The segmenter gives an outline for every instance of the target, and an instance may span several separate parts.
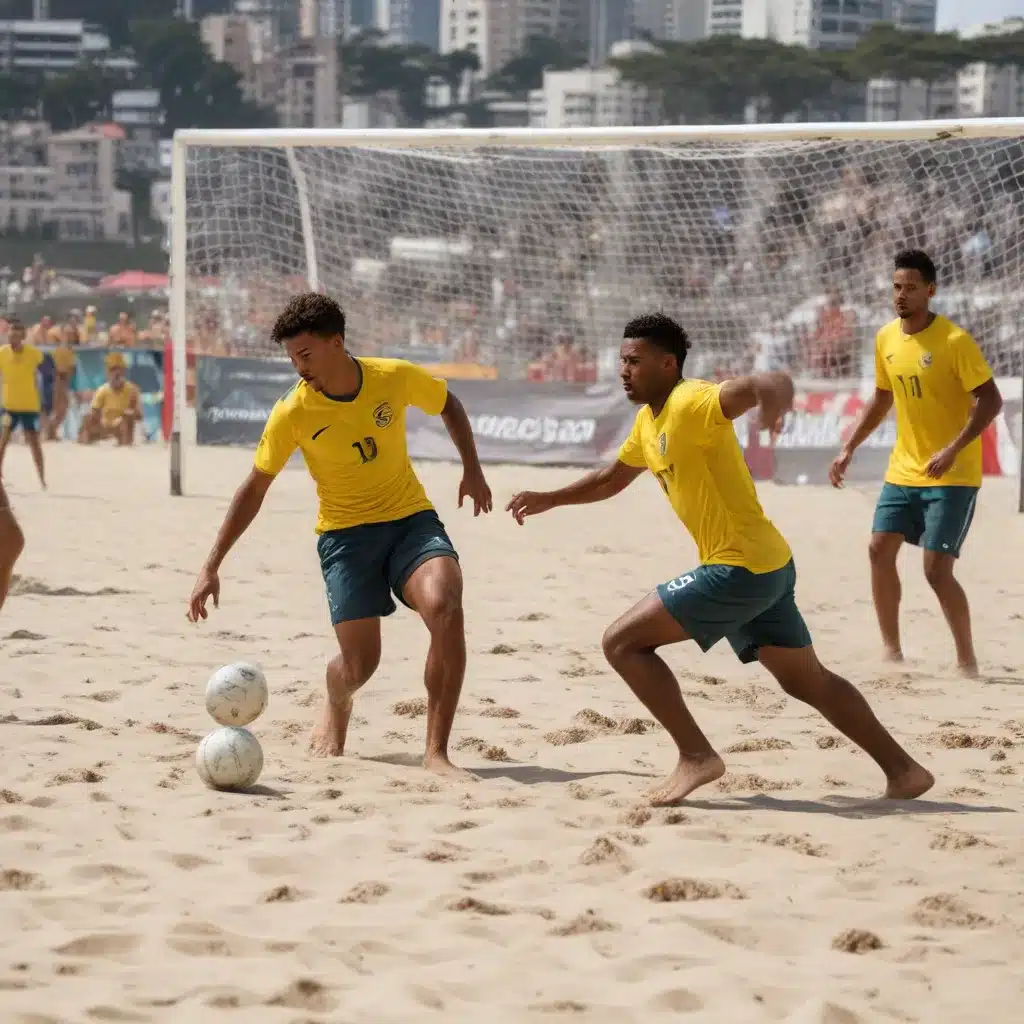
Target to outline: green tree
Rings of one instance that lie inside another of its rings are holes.
[[[132,245],[139,245],[143,228],[149,224],[152,218],[151,211],[151,189],[156,176],[151,172],[135,168],[120,168],[116,175],[116,187],[129,193],[131,200]]]
[[[40,93],[40,83],[34,76],[22,73],[0,72],[0,121],[12,121],[21,119],[27,115],[32,116],[38,110]]]
[[[132,35],[133,48],[148,83],[159,92],[165,115],[164,132],[169,135],[179,128],[270,127],[274,122],[273,112],[247,99],[242,92],[240,75],[229,64],[215,61],[201,40],[197,24],[175,20],[134,23]]]
[[[522,53],[511,59],[491,76],[488,82],[490,88],[513,94],[520,95],[542,87],[544,70],[571,70],[585,66],[587,62],[586,54],[580,46],[564,42],[556,38],[533,35],[527,38]]]
[[[113,92],[123,84],[119,76],[112,74],[98,64],[84,63],[64,73],[47,78],[42,82],[41,99],[43,116],[55,131],[71,130],[96,120],[110,119],[111,113],[111,101]]]
[[[344,95],[360,98],[371,98],[389,94],[395,94],[404,121],[411,126],[422,125],[427,115],[425,96],[427,83],[433,70],[435,54],[423,45],[385,45],[383,34],[376,30],[369,30],[339,45],[339,54],[343,75],[340,89]]]

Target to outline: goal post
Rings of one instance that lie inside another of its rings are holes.
[[[350,345],[357,354],[401,354],[430,363],[480,363],[502,378],[520,379],[564,353],[614,374],[613,350],[627,318],[656,307],[679,315],[694,341],[690,373],[710,377],[770,367],[849,384],[871,377],[870,338],[890,314],[888,284],[892,254],[901,247],[925,247],[941,266],[937,307],[976,333],[1000,380],[1024,375],[1024,140],[1024,118],[929,121],[554,129],[286,129],[177,131],[173,139],[170,242],[172,365],[171,494],[187,493],[186,462],[192,440],[188,360],[205,356],[281,358],[268,336],[274,313],[289,295],[306,288],[334,294],[347,310]]]

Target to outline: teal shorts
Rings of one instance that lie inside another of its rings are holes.
[[[12,432],[20,427],[25,433],[38,433],[39,429],[40,414],[35,412],[23,412],[4,410],[2,414],[2,421],[5,426],[9,426]]]
[[[332,624],[359,619],[389,616],[397,609],[391,593],[405,604],[401,591],[409,577],[421,564],[435,557],[459,558],[436,512],[426,510],[398,520],[362,525],[323,533],[319,538],[317,548],[326,589]]]
[[[908,543],[933,551],[958,557],[973,520],[979,488],[964,486],[911,487],[885,483],[881,490],[876,507],[872,527],[872,533],[892,533],[902,535]]]
[[[791,559],[785,566],[772,572],[756,574],[744,568],[725,565],[703,565],[657,587],[657,592],[665,608],[683,627],[705,653],[724,637],[743,664],[756,661],[760,647],[803,648],[812,645],[812,639],[795,601],[796,569]]]

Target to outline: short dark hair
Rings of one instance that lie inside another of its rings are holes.
[[[935,284],[937,280],[937,272],[935,264],[927,253],[919,249],[905,249],[897,253],[894,259],[894,270],[916,270],[927,284]]]
[[[314,292],[307,292],[293,297],[278,316],[272,329],[271,337],[274,342],[281,343],[306,333],[326,338],[339,335],[344,339],[346,319],[344,312],[339,304],[328,296]]]
[[[638,316],[630,320],[626,325],[623,332],[623,338],[630,340],[645,340],[676,358],[680,374],[691,345],[686,332],[678,322],[664,313],[654,312]]]

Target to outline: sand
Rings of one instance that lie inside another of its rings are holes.
[[[861,685],[882,718],[939,779],[932,794],[911,806],[870,803],[882,783],[876,768],[805,707],[785,698],[757,666],[740,667],[724,644],[705,657],[689,644],[668,652],[696,714],[729,762],[729,775],[678,809],[648,811],[640,797],[673,763],[672,745],[601,659],[602,628],[661,579],[692,567],[695,552],[649,477],[604,506],[557,511],[518,528],[503,512],[479,519],[455,509],[456,468],[429,464],[420,472],[464,558],[470,663],[452,756],[481,775],[478,784],[436,782],[421,771],[424,628],[405,610],[386,622],[383,665],[357,701],[348,757],[314,761],[305,748],[333,643],[314,550],[312,487],[302,471],[287,471],[225,569],[222,608],[198,629],[184,620],[186,596],[248,456],[237,450],[189,450],[187,499],[169,498],[166,451],[49,446],[51,493],[39,493],[24,446],[9,451],[7,485],[29,539],[14,595],[0,614],[0,1020],[5,1024],[97,1021],[406,1024],[413,1021],[761,1022],[1005,1022],[1019,1018],[1024,952],[1022,774],[1024,741],[1024,530],[1011,481],[988,481],[960,573],[973,599],[985,679],[967,683],[951,673],[952,647],[913,550],[904,554],[906,666],[879,664],[865,554],[874,490],[761,487],[765,507],[793,542],[800,571],[799,597],[823,658]],[[197,741],[212,727],[201,698],[210,671],[238,657],[261,662],[271,682],[270,708],[254,725],[267,757],[259,789],[248,795],[205,790],[192,767]],[[555,487],[574,471],[490,468],[497,505],[522,486]]]

